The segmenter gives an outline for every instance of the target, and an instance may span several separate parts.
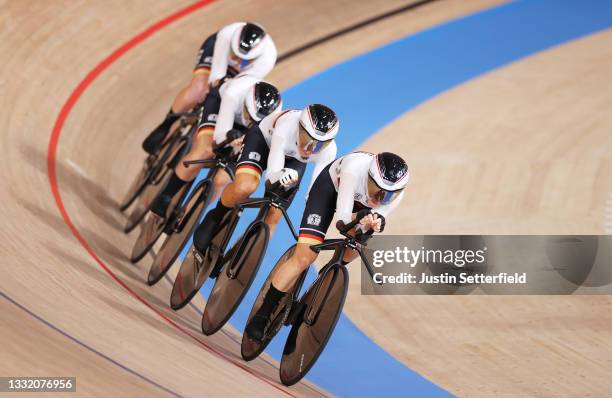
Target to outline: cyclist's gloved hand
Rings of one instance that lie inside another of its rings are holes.
[[[231,142],[235,141],[236,140],[241,139],[244,135],[242,131],[238,129],[232,129],[228,131],[226,135],[228,141]]]
[[[244,138],[244,135],[241,131],[236,129],[233,129],[228,132],[227,136],[229,141],[229,145],[231,146],[233,155],[237,155],[241,150],[243,145]]]
[[[380,221],[380,227],[379,231],[375,231],[378,232],[383,232],[386,224],[386,220],[384,216],[378,213],[374,213],[378,218],[378,219],[382,221]]]
[[[287,189],[294,187],[297,183],[299,178],[298,172],[296,170],[289,168],[282,168],[279,179],[280,185]]]
[[[380,232],[381,230],[382,219],[377,216],[380,216],[376,213],[370,213],[360,219],[358,223],[362,225],[364,231],[366,232],[371,229],[375,232]]]

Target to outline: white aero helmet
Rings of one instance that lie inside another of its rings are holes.
[[[377,200],[383,204],[391,202],[405,187],[409,179],[409,171],[406,162],[399,156],[389,152],[382,152],[373,157],[369,169],[369,178],[375,185],[378,189],[375,195]]]
[[[264,49],[264,44],[266,37],[266,31],[259,25],[254,23],[248,22],[235,31],[231,39],[231,49],[235,55],[244,60],[253,60],[262,54]]]
[[[244,106],[249,116],[254,122],[258,122],[282,107],[282,102],[281,95],[277,88],[268,82],[263,81],[259,81],[251,87],[244,101]]]
[[[302,148],[308,150],[313,153],[319,152],[335,138],[339,130],[339,121],[334,111],[325,105],[317,104],[312,104],[305,107],[301,114],[299,122],[299,143]]]

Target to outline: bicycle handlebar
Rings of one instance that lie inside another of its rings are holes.
[[[284,200],[290,196],[294,190],[298,189],[298,185],[296,185],[285,190],[285,188],[281,184],[279,180],[274,183],[270,183],[267,179],[266,184],[266,191],[270,194],[281,200]],[[278,192],[280,187],[284,191]]]
[[[196,117],[198,116],[198,112],[193,111],[190,111],[186,112],[180,112],[172,113],[172,116],[179,118],[188,117]]]
[[[239,138],[245,134],[237,130],[232,129],[228,133],[228,137],[223,141],[217,145],[217,148],[214,148],[213,151],[217,156],[221,157],[222,155],[219,150],[220,148],[224,148],[230,144],[234,140]],[[203,164],[211,167],[217,164],[217,159],[198,159],[196,160],[190,160],[182,162],[185,167],[194,164]],[[231,132],[236,132],[230,135]]]
[[[215,159],[199,159],[195,160],[187,160],[182,162],[185,167],[188,167],[189,165],[196,164],[203,164],[211,167],[217,164],[217,160]]]
[[[342,220],[338,220],[336,224],[336,228],[339,230],[342,235],[346,236],[347,232],[358,224],[362,218],[369,214],[371,214],[371,210],[367,209],[365,209],[360,211],[356,214],[355,219],[347,224],[345,224]]]

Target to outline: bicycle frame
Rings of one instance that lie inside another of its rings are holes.
[[[329,272],[333,272],[335,268],[343,267],[342,260],[348,246],[346,240],[347,239],[334,239],[315,246],[312,249],[317,252],[324,250],[334,250],[334,254],[332,258],[320,271],[313,285],[316,286],[311,303],[306,309],[304,316],[304,322],[311,327],[316,322],[329,295],[337,274],[334,275],[332,281],[324,293],[322,298],[319,300],[323,283],[318,283],[325,278]]]
[[[334,274],[334,278],[320,300],[319,298],[323,284],[319,282],[324,279],[328,273],[339,267],[346,267],[342,262],[347,249],[349,248],[357,251],[370,275],[373,276],[374,272],[360,245],[364,243],[359,238],[364,235],[352,236],[347,235],[348,231],[357,224],[357,219],[342,228],[341,233],[346,237],[343,239],[332,239],[326,240],[320,244],[311,246],[310,249],[317,253],[324,251],[333,250],[334,254],[330,260],[320,271],[313,285],[316,286],[311,303],[306,310],[304,316],[304,322],[311,327],[317,320],[327,300],[334,282],[338,274]]]
[[[207,160],[198,161],[198,163],[204,164],[204,168],[210,168],[209,172],[206,177],[193,188],[189,187],[186,192],[180,203],[176,217],[175,225],[171,229],[175,231],[181,231],[183,226],[181,222],[185,219],[189,219],[193,214],[193,211],[195,211],[195,207],[190,209],[187,213],[184,212],[186,203],[190,201],[192,196],[198,192],[205,185],[211,185],[215,177],[218,172],[219,168],[224,168],[232,178],[233,172],[227,166],[225,163],[218,159],[211,159]],[[188,191],[192,191],[192,195],[187,195]]]
[[[272,197],[256,198],[247,200],[236,205],[235,209],[237,213],[237,218],[239,218],[244,210],[248,208],[259,208],[259,211],[254,220],[246,229],[245,233],[247,233],[259,223],[263,223],[269,212],[272,207],[280,209],[286,222],[289,227],[294,238],[297,242],[298,237],[297,233],[286,211],[282,206],[282,200],[279,195],[275,194],[270,190]],[[226,270],[228,278],[235,279],[240,271],[242,263],[234,264],[236,263],[235,258],[241,251],[237,250],[231,259],[231,263],[236,265],[230,267]],[[229,240],[229,236],[227,236],[225,240]],[[224,248],[227,243],[225,241]]]

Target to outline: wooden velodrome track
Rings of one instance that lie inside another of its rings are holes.
[[[328,395],[307,381],[288,389],[279,385],[275,361],[267,357],[246,365],[239,358],[239,333],[229,328],[209,339],[199,333],[200,316],[190,307],[176,314],[168,309],[169,284],[146,288],[147,261],[135,266],[126,259],[136,234],[127,237],[119,230],[125,219],[115,208],[142,159],[139,142],[165,112],[176,91],[187,81],[196,51],[205,35],[234,20],[258,20],[272,33],[281,53],[335,30],[406,3],[402,1],[322,1],[328,14],[315,17],[313,2],[225,1],[208,5],[160,31],[115,62],[88,87],[66,120],[57,152],[57,182],[67,215],[90,249],[135,295],[108,275],[68,229],[49,188],[47,149],[55,119],[74,88],[105,56],[151,24],[191,2],[139,0],[130,2],[110,1],[93,3],[20,1],[2,3],[0,18],[2,134],[2,233],[1,324],[0,375],[76,375],[80,394],[106,396]],[[390,233],[603,233],[605,197],[612,191],[609,112],[612,92],[610,33],[603,33],[551,50],[492,73],[434,99],[374,136],[363,148],[373,151],[382,149],[385,135],[404,128],[419,132],[417,148],[401,141],[396,151],[406,156],[413,170],[429,169],[411,182],[411,198],[398,213],[406,219],[390,226]],[[455,394],[475,396],[505,395],[575,396],[586,391],[598,397],[609,391],[612,300],[607,297],[359,297],[358,275],[352,275],[347,314],[375,341],[412,368]],[[269,79],[283,88],[344,59],[432,25],[500,2],[498,1],[440,1],[361,29],[297,56],[278,66]],[[471,141],[478,143],[481,156],[465,166],[474,168],[505,156],[525,160],[524,166],[543,169],[528,182],[520,178],[520,170],[500,169],[489,174],[463,173],[462,183],[476,185],[494,182],[487,204],[443,190],[460,174],[445,169],[445,151],[467,151]],[[536,126],[549,133],[509,154],[505,132],[522,126]],[[577,110],[558,109],[576,95],[589,96],[594,101]],[[457,108],[471,109],[452,121],[437,117],[439,111]],[[586,124],[596,127],[576,145],[571,144]],[[461,135],[463,148],[439,145]],[[569,181],[590,193],[587,198],[574,194]],[[481,125],[481,114],[494,115],[495,125]],[[428,166],[431,152],[439,153],[440,161]],[[542,143],[551,144],[544,154],[537,152]],[[553,133],[563,126],[563,141]],[[593,155],[605,143],[609,151]],[[387,308],[411,308],[400,314]],[[519,196],[509,194],[520,183]],[[551,189],[536,189],[548,183]],[[435,185],[426,182],[435,176]]]

